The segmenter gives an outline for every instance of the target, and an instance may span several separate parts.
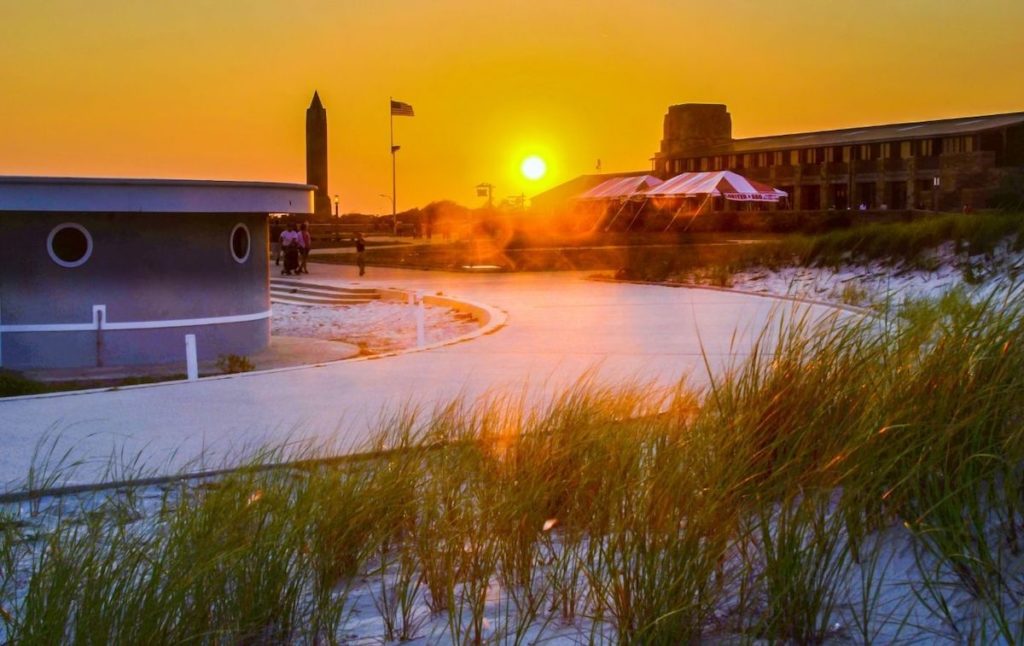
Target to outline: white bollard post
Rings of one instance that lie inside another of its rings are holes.
[[[103,367],[103,350],[104,344],[103,331],[106,321],[106,306],[101,304],[99,305],[93,305],[93,324],[96,330],[96,367]]]
[[[186,334],[185,338],[187,373],[187,380],[194,381],[198,380],[198,368],[196,342],[196,338],[194,334]]]
[[[425,307],[422,295],[418,293],[417,296],[418,303],[415,315],[416,319],[417,347],[421,348],[426,345],[425,336]]]

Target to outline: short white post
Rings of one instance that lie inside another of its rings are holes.
[[[104,344],[103,331],[106,321],[106,307],[102,304],[98,305],[94,304],[92,309],[93,315],[93,324],[96,330],[96,367],[103,367],[103,362]]]
[[[423,294],[416,293],[418,305],[417,303],[415,315],[417,340],[417,347],[421,348],[426,345],[425,336],[425,307],[422,295]]]
[[[187,373],[187,380],[194,381],[198,380],[198,368],[196,342],[196,338],[195,334],[186,334],[185,338]]]

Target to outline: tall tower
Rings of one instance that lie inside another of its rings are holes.
[[[661,156],[668,158],[677,155],[699,154],[711,146],[732,142],[732,130],[731,117],[724,104],[681,104],[670,106],[664,120],[664,137],[661,143]]]
[[[314,193],[314,214],[319,215],[331,215],[331,203],[328,191],[327,117],[326,112],[316,90],[306,114],[306,154],[307,182],[317,187]]]

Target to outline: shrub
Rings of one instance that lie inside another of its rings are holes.
[[[47,390],[44,384],[28,379],[17,373],[7,370],[0,370],[0,397],[5,397],[27,395],[43,393]]]
[[[233,374],[253,371],[255,367],[247,356],[233,354],[219,355],[217,361],[217,367],[222,373],[229,374]]]

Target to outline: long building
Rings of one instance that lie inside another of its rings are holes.
[[[671,106],[664,118],[664,132],[661,147],[652,160],[654,172],[664,178],[688,171],[732,170],[786,191],[791,199],[779,208],[810,210],[859,208],[881,209],[958,209],[965,206],[983,207],[1006,173],[1024,170],[1024,112],[872,126],[739,139],[732,138],[732,118],[724,104],[683,104]]]

